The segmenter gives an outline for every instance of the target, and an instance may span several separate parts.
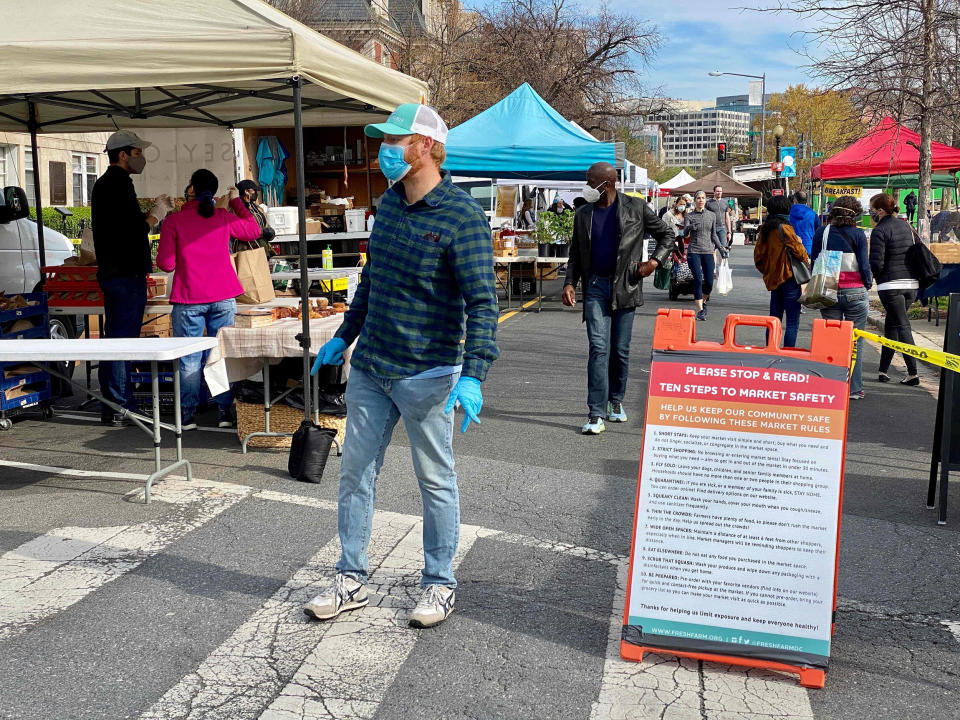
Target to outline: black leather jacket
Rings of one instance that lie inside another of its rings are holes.
[[[644,237],[648,233],[658,241],[652,258],[662,264],[674,249],[675,231],[657,216],[644,200],[618,192],[618,249],[613,291],[612,310],[633,308],[643,305],[642,281],[638,273],[638,265],[642,262]],[[565,284],[575,287],[582,281],[585,287],[591,276],[592,254],[591,234],[594,204],[588,203],[576,212],[565,280]]]

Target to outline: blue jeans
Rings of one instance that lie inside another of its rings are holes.
[[[720,241],[723,247],[727,248],[727,231],[724,223],[721,222],[719,227],[717,227],[717,233]]]
[[[785,313],[786,319],[783,337],[783,347],[795,347],[799,328],[799,320],[801,307],[799,301],[801,289],[792,276],[770,293],[770,315],[782,321]]]
[[[104,323],[102,336],[106,338],[135,338],[140,336],[147,297],[145,274],[98,278],[104,297]],[[98,365],[98,377],[102,394],[105,398],[130,410],[136,409],[133,399],[133,388],[126,382],[130,371],[130,363],[125,361],[100,361]],[[103,405],[101,411],[104,416],[112,415],[113,410]]]
[[[606,418],[607,402],[622,402],[625,393],[629,367],[629,354],[635,308],[612,310],[612,279],[591,276],[584,293],[584,308],[589,346],[588,375],[588,405],[590,417]]]
[[[171,318],[174,335],[178,337],[201,337],[205,334],[210,337],[215,337],[220,328],[233,325],[236,312],[236,300],[232,298],[218,302],[201,304],[174,304]],[[181,412],[185,421],[192,419],[196,412],[200,401],[202,371],[208,352],[186,355],[180,359],[181,387]],[[213,398],[224,411],[231,406],[233,399],[232,392],[228,391]]]
[[[338,503],[338,525],[342,554],[336,566],[337,571],[366,583],[369,574],[368,547],[374,510],[376,484],[395,425],[403,417],[423,503],[423,534],[424,564],[420,585],[456,586],[452,565],[459,539],[460,518],[459,497],[452,446],[454,415],[443,412],[449,395],[459,377],[459,373],[433,378],[391,380],[379,378],[352,367],[346,391],[347,418]]]
[[[868,291],[862,287],[840,289],[838,293],[838,301],[836,305],[821,310],[822,317],[826,319],[847,320],[851,321],[856,329],[864,330],[869,310]],[[863,339],[858,337],[856,347],[857,358],[851,375],[850,388],[850,394],[856,394],[862,391],[862,347]]]
[[[687,252],[687,261],[694,280],[694,296],[696,300],[701,300],[704,295],[710,295],[713,289],[715,270],[715,262],[713,254],[699,253],[695,253]]]

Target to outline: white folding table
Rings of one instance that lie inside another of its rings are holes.
[[[173,338],[87,339],[36,339],[0,340],[0,362],[48,363],[76,361],[135,361],[150,362],[153,417],[149,418],[126,409],[106,399],[100,394],[84,388],[51,365],[46,365],[49,373],[92,395],[116,412],[131,420],[142,430],[153,437],[154,447],[155,471],[147,478],[145,488],[145,502],[149,503],[152,484],[180,468],[185,469],[188,480],[192,479],[192,465],[183,457],[182,442],[179,359],[188,355],[212,349],[218,343],[215,337],[178,337]],[[173,361],[174,393],[174,425],[160,422],[160,408],[158,362]],[[173,431],[176,437],[176,461],[163,467],[161,459],[161,429]]]

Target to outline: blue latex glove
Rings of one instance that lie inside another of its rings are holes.
[[[460,432],[465,433],[471,421],[481,424],[478,416],[481,410],[483,402],[481,390],[481,383],[477,378],[462,376],[452,390],[445,409],[446,414],[453,412],[457,403],[463,408],[465,415]]]
[[[322,345],[319,351],[311,371],[311,375],[316,375],[322,365],[341,365],[343,362],[343,353],[347,347],[345,342],[340,337],[335,337]]]

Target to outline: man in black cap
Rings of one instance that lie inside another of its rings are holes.
[[[104,320],[100,337],[113,338],[139,337],[146,305],[146,280],[153,267],[148,233],[174,208],[168,195],[161,195],[149,213],[141,211],[131,175],[142,173],[147,162],[142,151],[152,144],[140,138],[133,131],[121,130],[112,134],[106,144],[110,165],[94,186],[91,199],[91,218],[98,269],[97,278],[103,292]],[[102,394],[107,399],[130,410],[135,410],[132,391],[127,382],[129,363],[100,361],[98,375]],[[123,425],[123,415],[104,404],[101,410],[101,423],[113,425]]]
[[[259,184],[253,180],[245,179],[238,182],[235,186],[240,193],[240,197],[260,226],[262,232],[257,244],[264,249],[268,258],[276,254],[270,244],[277,234],[269,225],[268,219],[258,202],[260,190]],[[248,242],[237,240],[231,240],[231,252],[237,252],[255,247]]]

